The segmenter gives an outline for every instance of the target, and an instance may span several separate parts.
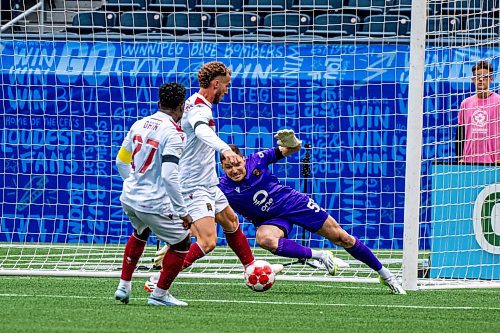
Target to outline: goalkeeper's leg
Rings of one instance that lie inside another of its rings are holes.
[[[283,219],[274,219],[271,221],[267,221],[266,224],[258,227],[256,235],[256,241],[261,247],[271,252],[275,255],[284,257],[302,259],[316,259],[324,264],[330,275],[335,275],[339,266],[349,266],[337,257],[336,259],[330,251],[316,250],[302,245],[290,239],[286,238],[285,230],[289,232],[293,226],[293,224]]]
[[[390,271],[385,267],[382,264],[369,248],[362,242],[358,239],[350,235],[338,225],[338,224],[330,215],[321,227],[317,232],[318,234],[323,236],[331,241],[335,244],[342,247],[351,255],[358,260],[364,263],[377,272],[379,275],[381,283],[388,286],[393,294],[407,294],[402,287]]]

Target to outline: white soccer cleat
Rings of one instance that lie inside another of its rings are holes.
[[[336,275],[339,267],[339,263],[348,264],[344,262],[344,261],[340,259],[335,257],[331,251],[324,251],[323,254],[319,260],[325,267],[330,275],[332,275],[332,276]]]
[[[392,276],[387,279],[383,279],[383,278],[379,276],[379,280],[382,285],[388,286],[392,294],[406,295],[407,294],[406,292],[394,276]]]
[[[155,274],[151,276],[150,276],[144,285],[144,290],[145,290],[149,293],[153,292],[157,285],[157,283],[159,279],[159,274]]]
[[[128,304],[130,299],[130,296],[131,292],[125,288],[123,287],[118,287],[116,291],[115,292],[115,299],[120,301],[125,304]]]
[[[185,306],[189,305],[185,302],[178,300],[173,296],[169,293],[167,292],[164,296],[160,297],[157,297],[152,294],[148,297],[147,304],[147,305],[158,306]]]
[[[275,275],[276,275],[282,272],[284,268],[284,265],[280,264],[271,264],[272,269]]]

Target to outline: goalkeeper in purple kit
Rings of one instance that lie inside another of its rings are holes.
[[[333,256],[332,252],[312,249],[287,238],[294,225],[298,225],[313,233],[320,235],[337,245],[342,247],[353,257],[369,266],[379,274],[381,283],[389,287],[393,294],[407,294],[392,274],[376,257],[369,248],[358,239],[348,234],[324,209],[320,207],[308,196],[280,183],[276,176],[270,172],[267,166],[298,151],[301,147],[301,141],[296,138],[293,130],[280,130],[275,136],[278,140],[278,148],[272,148],[247,156],[243,161],[234,163],[221,156],[222,167],[225,174],[221,177],[219,187],[226,196],[231,207],[238,213],[250,220],[257,227],[256,240],[259,245],[276,255],[291,258],[308,258],[316,259],[324,264],[330,274],[335,275],[337,268],[346,265],[343,261]],[[238,148],[234,145],[229,145],[234,152],[242,156]]]

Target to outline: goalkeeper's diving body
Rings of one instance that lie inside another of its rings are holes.
[[[262,247],[279,256],[303,259],[316,259],[324,264],[330,275],[335,275],[338,268],[347,264],[341,260],[334,257],[331,251],[314,250],[287,238],[292,229],[293,225],[298,225],[329,240],[335,244],[342,247],[352,256],[367,265],[379,274],[380,282],[389,287],[393,294],[407,294],[403,288],[389,270],[382,264],[368,247],[358,239],[348,234],[324,209],[320,207],[308,196],[280,183],[276,176],[271,173],[267,166],[300,150],[302,142],[296,138],[293,130],[280,130],[275,136],[278,140],[278,148],[272,148],[244,157],[235,145],[229,145],[236,154],[242,157],[242,161],[232,162],[221,156],[222,167],[225,173],[220,180],[219,187],[225,195],[235,211],[250,220],[257,228],[256,241]],[[145,285],[145,290],[152,290],[154,286],[151,279]],[[161,251],[158,252],[157,260],[161,259]]]

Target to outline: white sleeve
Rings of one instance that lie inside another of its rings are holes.
[[[164,180],[166,188],[174,209],[177,214],[183,217],[188,215],[187,209],[180,189],[179,179],[178,162],[184,147],[184,143],[181,137],[180,133],[175,133],[169,137],[169,138],[162,153],[162,177]]]
[[[129,175],[131,171],[131,165],[124,162],[120,160],[118,156],[116,158],[116,165],[119,173],[122,179],[125,180]]]
[[[119,158],[119,155],[117,155],[115,164],[116,164],[119,173],[122,179],[125,180],[129,175],[132,170],[131,169],[131,165],[124,162]],[[122,143],[121,147],[130,152],[131,152],[133,147],[131,138],[132,128],[126,135]]]
[[[212,120],[212,114],[211,109],[203,105],[199,105],[190,110],[188,116],[188,120],[193,129],[195,134],[200,140],[220,153],[227,150],[230,150],[230,147],[223,141],[216,134],[209,125]]]
[[[214,149],[220,153],[231,149],[225,142],[221,140],[213,130],[207,124],[203,123],[198,125],[195,129],[195,133],[198,138],[203,142]]]
[[[175,211],[179,216],[184,217],[188,214],[184,200],[180,190],[178,171],[178,164],[170,162],[164,162],[162,165],[162,176],[165,182],[166,188]]]

